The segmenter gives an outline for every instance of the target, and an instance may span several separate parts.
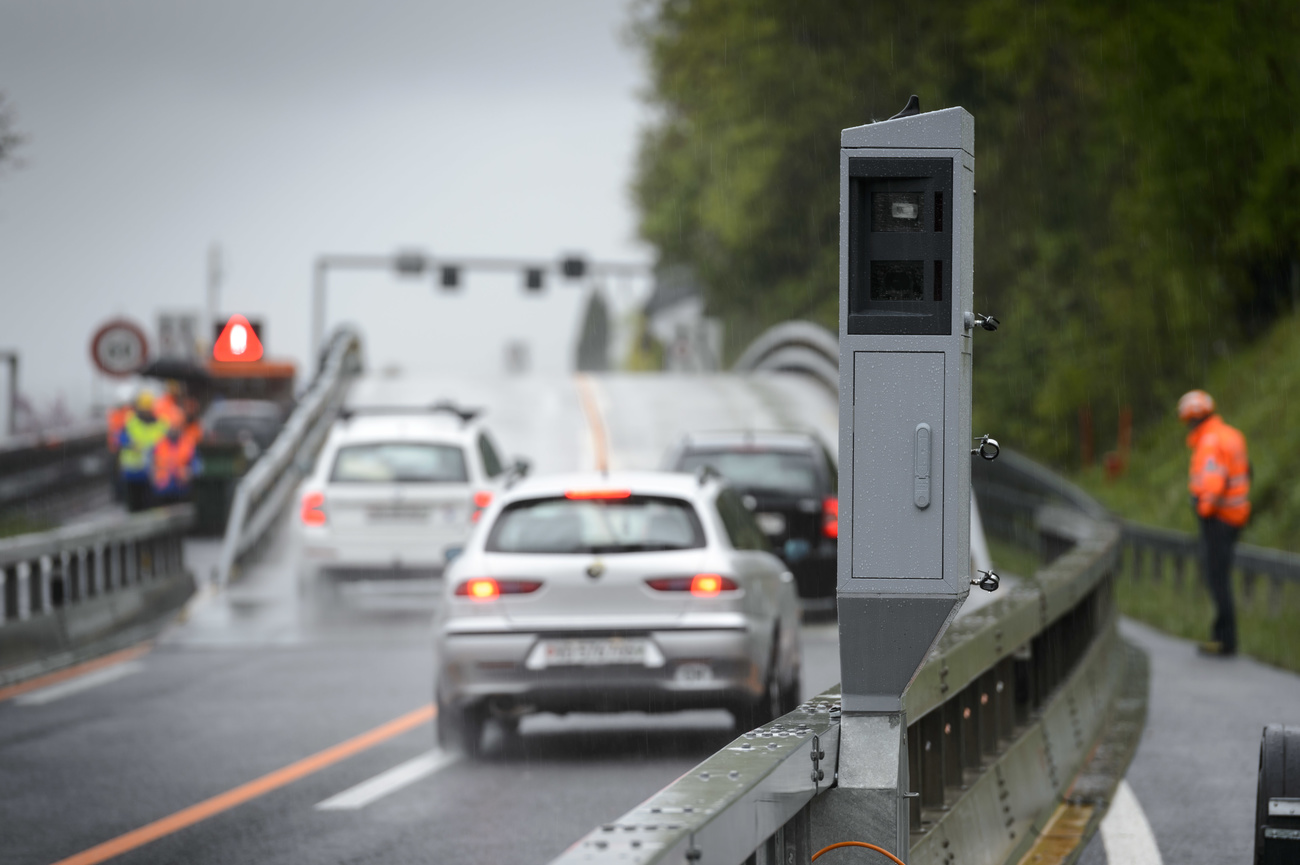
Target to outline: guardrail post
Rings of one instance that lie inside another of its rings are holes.
[[[14,576],[15,566],[0,567],[0,626],[16,615],[16,580]]]
[[[29,570],[37,573],[40,586],[41,608],[44,612],[49,612],[53,609],[54,601],[49,569],[42,560],[29,561],[27,563]]]
[[[93,546],[86,546],[79,552],[85,564],[88,582],[93,585],[93,593],[97,596],[104,594],[106,588],[100,561],[97,554],[97,548]]]
[[[127,581],[133,585],[140,581],[138,540],[127,540],[122,543],[122,553]]]
[[[925,808],[942,808],[945,801],[945,757],[946,741],[942,709],[927,714],[917,723],[915,735],[918,741],[919,765],[917,777],[920,787],[920,807]]]
[[[20,621],[28,620],[31,612],[30,570],[25,563],[19,563],[15,569],[16,597],[16,618]]]

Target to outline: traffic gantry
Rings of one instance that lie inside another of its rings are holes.
[[[973,292],[974,117],[960,107],[845,129],[841,137],[840,292],[840,451],[841,495],[837,585],[843,708],[838,790],[828,798],[818,823],[826,841],[865,840],[907,857],[909,794],[903,694],[967,596],[971,585],[970,518]]]

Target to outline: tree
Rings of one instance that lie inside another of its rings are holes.
[[[1007,326],[981,343],[976,375],[978,424],[1041,456],[1065,462],[1075,450],[1077,413],[1086,406],[1103,429],[1129,404],[1139,419],[1168,411],[1171,397],[1198,382],[1211,358],[1252,337],[1300,293],[1300,116],[1293,109],[1300,86],[1300,7],[1291,0],[1196,0],[1183,4],[1118,0],[913,0],[907,4],[782,0],[646,0],[633,31],[649,58],[656,119],[643,136],[634,189],[644,235],[666,264],[690,264],[701,277],[711,313],[725,318],[732,358],[763,327],[790,317],[812,318],[834,328],[838,309],[838,130],[892,115],[916,92],[924,110],[962,104],[976,116],[976,289],[980,311],[997,314]]]
[[[8,165],[19,165],[17,154],[19,148],[26,142],[26,137],[18,132],[15,125],[13,111],[4,93],[0,90],[0,172]]]

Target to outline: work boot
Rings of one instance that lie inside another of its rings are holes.
[[[1231,649],[1224,646],[1222,642],[1215,640],[1210,640],[1199,643],[1197,649],[1199,654],[1206,656],[1223,657],[1231,657],[1236,654],[1235,649]]]

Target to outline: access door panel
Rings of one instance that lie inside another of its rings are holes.
[[[943,579],[945,355],[941,352],[854,352],[854,399],[852,571],[853,578]]]

